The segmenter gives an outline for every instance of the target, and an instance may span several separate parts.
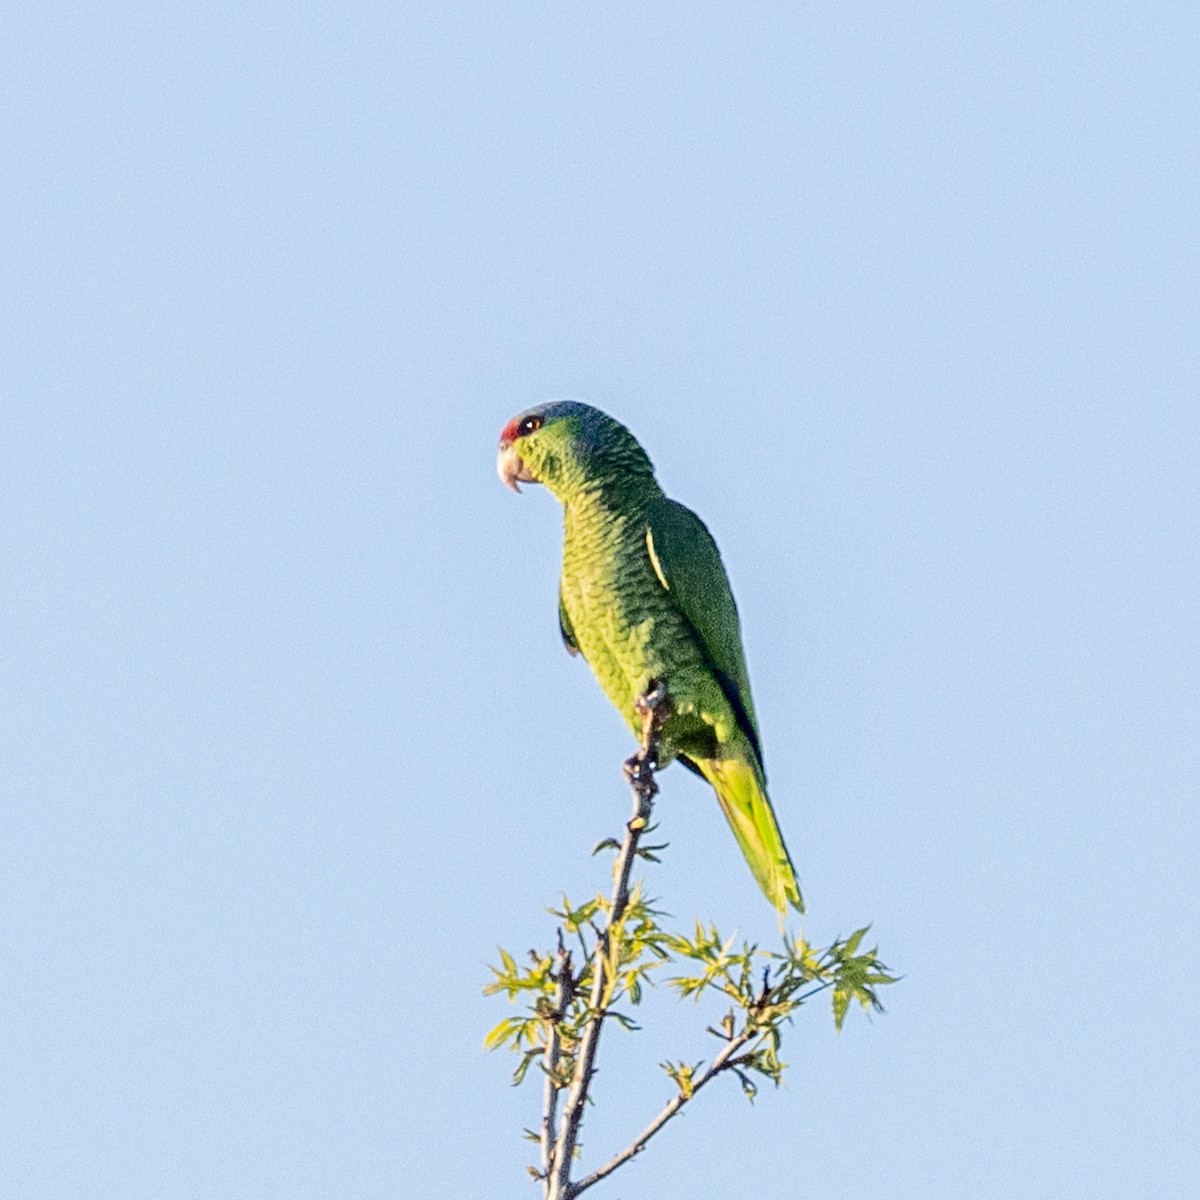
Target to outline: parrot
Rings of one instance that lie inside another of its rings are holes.
[[[518,492],[520,483],[542,483],[563,506],[564,536],[558,614],[561,637],[569,653],[581,656],[635,735],[643,736],[645,708],[639,706],[650,687],[664,686],[670,703],[659,730],[658,767],[677,760],[710,784],[755,880],[782,919],[789,905],[804,913],[799,883],[768,795],[760,740],[742,642],[738,611],[717,545],[699,516],[663,493],[646,451],[624,425],[591,405],[576,401],[552,401],[523,411],[503,426],[496,467],[503,484]]]

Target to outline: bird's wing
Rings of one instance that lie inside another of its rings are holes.
[[[715,541],[699,517],[686,507],[664,496],[652,502],[647,515],[646,543],[650,560],[658,579],[694,631],[748,739],[753,746],[761,767],[762,755],[743,648],[736,605]]]
[[[566,649],[572,656],[576,656],[580,653],[573,629],[563,599],[560,588],[558,611],[559,626],[562,639]]]

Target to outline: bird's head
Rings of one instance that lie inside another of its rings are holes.
[[[504,484],[519,492],[519,482],[543,483],[561,500],[578,490],[633,479],[653,479],[653,468],[647,455],[626,427],[594,407],[575,401],[556,401],[530,408],[512,419],[501,432],[496,470]]]

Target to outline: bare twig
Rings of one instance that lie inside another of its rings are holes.
[[[692,1081],[686,1094],[681,1090],[669,1101],[659,1113],[631,1143],[606,1163],[592,1172],[578,1183],[570,1185],[565,1197],[570,1200],[603,1179],[642,1151],[653,1136],[663,1128],[706,1084],[723,1071],[741,1066],[745,1060],[738,1057],[738,1051],[766,1031],[748,1027],[727,1043],[704,1071]]]
[[[554,1167],[555,1129],[558,1096],[561,1086],[557,1076],[561,1045],[559,1030],[572,991],[571,966],[571,955],[564,945],[560,929],[559,933],[554,976],[556,983],[553,1009],[549,1023],[549,1032],[543,1058],[543,1066],[545,1073],[543,1115],[541,1130],[541,1166],[544,1179],[549,1179]]]
[[[613,935],[623,919],[629,899],[629,881],[640,838],[648,826],[657,787],[653,776],[658,764],[660,730],[669,710],[669,699],[665,686],[656,681],[636,703],[644,722],[641,749],[624,764],[633,795],[633,810],[614,868],[614,883],[607,923],[600,932],[593,954],[593,977],[588,1019],[580,1039],[573,1076],[556,1139],[549,1152],[549,1169],[545,1181],[545,1200],[568,1200],[577,1190],[570,1184],[570,1171],[595,1065],[595,1059],[615,972]],[[546,1115],[544,1111],[543,1138],[546,1130]]]

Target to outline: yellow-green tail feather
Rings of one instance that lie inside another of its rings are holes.
[[[754,762],[738,758],[697,760],[696,765],[715,790],[722,809],[756,880],[766,896],[782,915],[790,904],[803,914],[804,906],[798,882],[765,788],[761,772]]]

